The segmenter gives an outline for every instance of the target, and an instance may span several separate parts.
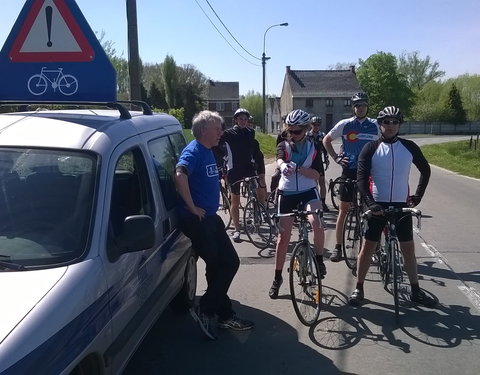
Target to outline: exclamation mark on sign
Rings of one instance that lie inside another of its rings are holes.
[[[46,17],[47,28],[48,40],[47,45],[48,47],[52,47],[51,36],[52,16],[52,8],[51,6],[47,6],[45,9]]]

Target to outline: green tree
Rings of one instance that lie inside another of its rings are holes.
[[[198,111],[202,109],[206,99],[207,85],[208,80],[203,74],[192,65],[188,64],[177,68],[178,86],[178,102],[183,104],[184,111],[185,125],[186,128],[190,128],[193,117]]]
[[[416,121],[431,122],[436,122],[441,121],[444,117],[444,110],[445,112],[444,104],[446,101],[448,94],[444,83],[436,81],[431,81],[423,86],[419,91],[418,89],[415,99],[415,103],[411,110],[411,119]]]
[[[185,122],[184,115],[184,109],[182,108],[170,108],[168,111],[169,114],[173,116],[184,126]]]
[[[165,94],[165,99],[167,103],[169,108],[176,108],[177,84],[177,67],[175,61],[172,56],[167,55],[163,63],[161,68],[162,74],[163,86]]]
[[[117,52],[114,46],[114,42],[105,39],[105,33],[106,32],[102,31],[99,38],[97,32],[97,37],[99,41],[110,60],[116,72],[117,90],[117,98],[120,100],[128,100],[130,97],[130,89],[129,78],[128,61],[123,57],[123,53],[119,56],[117,56]]]
[[[427,55],[424,59],[420,58],[418,50],[410,53],[403,52],[398,59],[398,73],[403,75],[406,79],[409,88],[413,90],[420,90],[425,84],[438,79],[445,75],[444,71],[439,70],[439,63],[436,61],[432,63],[430,56]]]
[[[165,100],[164,95],[155,83],[156,82],[151,82],[151,84],[149,90],[148,102],[153,108],[165,110],[168,106]]]
[[[468,121],[480,121],[480,75],[470,75],[466,74],[453,79],[446,82],[447,85],[454,82],[460,93],[462,100],[463,106],[465,110],[467,117]]]
[[[455,124],[464,124],[466,121],[466,115],[459,92],[454,82],[451,86],[448,96],[448,99],[446,103],[445,112],[445,121]]]
[[[390,105],[394,105],[400,107],[403,112],[408,115],[412,104],[414,96],[407,83],[405,78],[397,72],[397,62],[395,57],[391,53],[379,52],[372,55],[364,62],[361,58],[359,61],[360,66],[357,71],[357,77],[362,88],[369,96],[370,100],[369,110],[372,117],[376,115],[383,107]]]
[[[248,110],[250,114],[254,117],[254,122],[257,124],[261,124],[262,115],[263,109],[262,95],[260,93],[249,90],[246,94],[241,96],[240,101],[240,107]]]

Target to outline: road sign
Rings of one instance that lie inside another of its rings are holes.
[[[116,73],[107,55],[74,0],[27,0],[0,53],[0,74],[2,81],[0,88],[0,100],[27,101],[45,102],[50,101],[61,102],[84,101],[107,102],[116,100]]]

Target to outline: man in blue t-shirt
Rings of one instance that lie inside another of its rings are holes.
[[[350,118],[339,121],[327,134],[323,139],[323,144],[325,148],[334,161],[342,167],[342,178],[347,179],[356,180],[357,172],[357,163],[358,157],[364,145],[371,141],[379,138],[380,132],[376,120],[367,117],[368,107],[368,97],[364,92],[360,92],[353,95],[351,100],[354,116]],[[351,189],[346,188],[345,184],[339,187],[340,196],[339,211],[336,223],[336,245],[330,257],[331,261],[336,262],[341,261],[343,225],[347,212],[354,198]],[[341,138],[341,152],[337,153],[333,147],[332,141],[338,138]]]
[[[192,123],[192,130],[195,140],[189,143],[182,152],[176,167],[175,183],[181,199],[179,205],[181,230],[190,238],[193,247],[199,256],[205,261],[206,267],[207,290],[200,300],[199,307],[190,311],[192,315],[206,336],[213,340],[216,340],[215,326],[237,330],[247,330],[253,328],[253,323],[236,316],[232,308],[232,304],[227,294],[230,285],[239,267],[239,258],[225,230],[223,220],[216,214],[219,204],[219,177],[215,158],[212,151],[212,147],[217,146],[222,134],[222,118],[218,113],[209,111],[202,111],[195,116]]]

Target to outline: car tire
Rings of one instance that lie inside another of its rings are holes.
[[[170,305],[173,310],[178,313],[182,313],[186,312],[193,306],[196,294],[197,280],[197,258],[192,250],[190,254],[185,269],[184,276],[184,280],[181,289],[171,302]]]

